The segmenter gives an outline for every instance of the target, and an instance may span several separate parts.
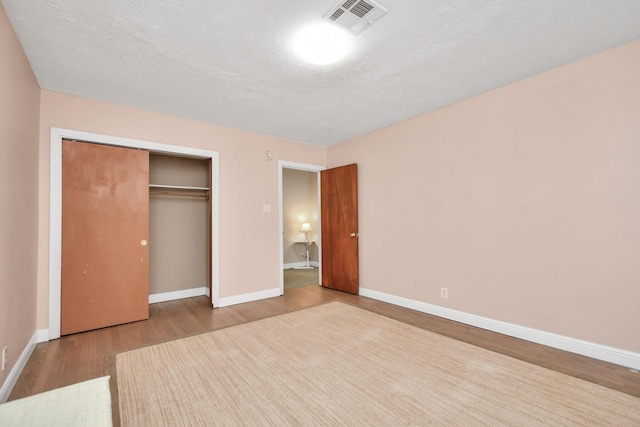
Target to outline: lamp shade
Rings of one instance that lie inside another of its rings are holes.
[[[310,223],[303,223],[301,227],[301,232],[307,232],[312,231]]]

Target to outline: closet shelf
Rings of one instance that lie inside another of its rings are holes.
[[[210,188],[206,187],[184,186],[167,185],[155,184],[149,184],[149,190],[150,194],[159,195],[183,196],[196,197],[203,197],[208,198]]]
[[[149,188],[152,189],[170,189],[190,191],[207,191],[210,189],[207,187],[183,186],[165,185],[157,184],[149,184]]]

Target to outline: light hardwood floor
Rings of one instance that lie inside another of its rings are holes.
[[[640,397],[640,374],[633,373],[627,368],[539,345],[370,299],[310,285],[287,290],[285,296],[222,308],[212,309],[205,296],[150,305],[150,320],[142,321],[63,337],[49,342],[38,344],[15,386],[9,400],[20,398],[63,386],[102,376],[108,373],[107,365],[113,354],[147,345],[223,328],[338,300],[438,333],[614,389]]]

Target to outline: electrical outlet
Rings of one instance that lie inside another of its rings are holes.
[[[5,369],[7,358],[8,351],[8,347],[6,346],[5,346],[2,351],[1,370],[4,371]]]
[[[440,293],[440,297],[443,299],[448,299],[448,288],[442,287],[441,286]]]

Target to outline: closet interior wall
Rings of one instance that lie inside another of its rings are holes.
[[[149,162],[150,201],[149,236],[150,250],[149,295],[192,289],[209,287],[210,264],[209,221],[209,191],[200,189],[209,188],[209,160],[188,158],[154,153],[150,153]]]

